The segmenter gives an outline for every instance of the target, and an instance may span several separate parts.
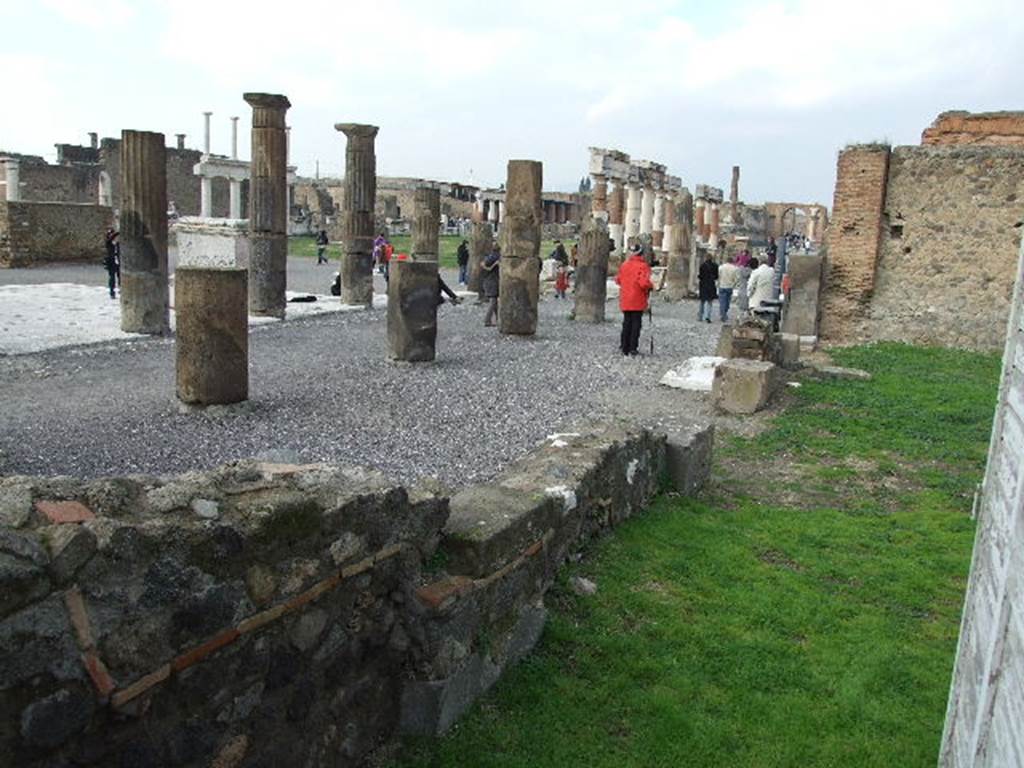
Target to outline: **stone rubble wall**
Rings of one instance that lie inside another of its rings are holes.
[[[104,236],[106,229],[113,224],[113,212],[111,208],[88,204],[74,203],[0,202],[0,267],[6,268],[31,266],[41,262],[91,261],[101,265],[105,255]]]
[[[928,129],[923,130],[921,145],[976,145],[1013,146],[1024,147],[1024,112],[1014,111],[978,113],[971,113],[964,111],[948,111],[940,114]]]
[[[629,426],[597,425],[552,438],[491,482],[448,497],[428,485],[411,490],[391,485],[376,472],[326,465],[293,466],[243,462],[172,478],[134,477],[82,481],[71,478],[10,477],[0,480],[0,753],[26,768],[59,764],[159,766],[355,764],[380,743],[403,732],[434,733],[444,729],[513,662],[534,647],[544,623],[543,597],[562,562],[592,536],[644,509],[665,475],[683,492],[694,493],[707,475],[711,448],[710,429],[667,437]]]

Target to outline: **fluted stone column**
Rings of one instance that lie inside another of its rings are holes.
[[[167,228],[167,194],[166,151],[163,133],[123,130],[121,142],[121,191],[120,228],[121,254],[121,327],[123,331],[159,335],[166,333],[169,327]]]
[[[387,315],[387,333],[390,356],[393,360],[409,362],[427,362],[435,359],[437,328],[438,265],[435,253],[433,260],[396,260],[391,263],[389,270]]]
[[[574,318],[577,322],[600,323],[604,321],[608,271],[609,243],[609,235],[607,227],[603,219],[595,218],[585,223],[580,239],[577,257]]]
[[[343,250],[341,274],[341,303],[371,307],[373,299],[372,250],[374,234],[374,215],[376,191],[376,173],[374,143],[379,127],[365,124],[335,124],[335,129],[342,132],[347,136],[346,155],[345,193],[342,212]]]
[[[673,231],[677,221],[676,204],[673,194],[665,193],[663,203],[663,226],[661,244],[661,250],[665,253],[671,250]]]
[[[720,206],[716,201],[710,204],[710,216],[708,226],[708,241],[711,245],[712,250],[717,248],[720,229]]]
[[[665,206],[665,195],[664,191],[659,189],[655,192],[655,196],[653,206],[652,235],[652,244],[654,248],[660,250],[663,246],[663,240],[665,220],[664,210]]]
[[[639,184],[631,183],[626,186],[626,208],[624,226],[624,247],[628,248],[630,241],[636,238],[640,233],[640,223],[642,199],[642,192]]]
[[[240,268],[205,268],[184,266],[177,268],[175,276],[176,341],[176,386],[178,398],[185,403],[201,405],[229,404],[244,401],[248,396],[248,363],[247,270]]]
[[[609,220],[609,236],[614,243],[614,254],[621,255],[623,248],[624,224],[625,192],[624,187],[621,182],[613,180],[609,196],[608,208]]]
[[[424,187],[418,187],[414,193],[414,206],[412,226],[412,253],[416,259],[437,261],[439,252],[440,191],[436,188]]]
[[[501,334],[532,335],[537,331],[540,264],[539,256],[542,218],[541,200],[542,182],[542,164],[536,161],[524,160],[509,160],[507,170],[505,219],[501,231],[502,253],[500,271],[498,314],[498,327]]]
[[[287,157],[285,127],[285,114],[291,103],[283,94],[247,93],[242,97],[253,107],[252,122],[249,209],[250,252],[248,282],[249,314],[284,318],[286,304],[287,232]]]
[[[651,235],[653,231],[654,203],[655,199],[655,190],[650,185],[645,185],[642,192],[640,222],[640,234],[645,235]]]
[[[668,254],[665,287],[663,293],[667,301],[679,301],[688,295],[691,279],[690,271],[692,246],[690,222],[693,213],[691,194],[684,189],[675,200],[675,220],[668,243]]]
[[[9,157],[4,159],[5,170],[6,194],[6,200],[10,202],[15,202],[20,201],[20,163],[18,159]]]
[[[608,207],[608,183],[604,174],[592,174],[592,214],[594,218],[601,218],[606,220],[609,218]]]
[[[485,221],[484,212],[484,206],[481,193],[477,192],[475,195],[471,216],[471,223],[477,223]]]
[[[479,293],[482,299],[481,285],[482,259],[492,251],[493,239],[493,232],[489,223],[483,222],[475,222],[471,227],[469,237],[469,247],[470,257],[467,290]]]
[[[730,198],[731,218],[734,225],[741,224],[738,205],[738,190],[740,174],[740,166],[732,166],[732,174],[730,190]]]
[[[696,240],[702,240],[705,226],[706,216],[706,204],[704,199],[697,199],[694,203],[693,209],[694,213],[693,224],[693,235]]]

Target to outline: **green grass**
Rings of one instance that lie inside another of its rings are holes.
[[[402,766],[934,766],[937,757],[973,535],[969,512],[973,489],[983,470],[1000,366],[997,356],[889,344],[837,351],[836,363],[870,369],[874,381],[805,382],[767,431],[753,440],[719,436],[712,486],[697,500],[662,495],[651,508],[590,548],[583,563],[568,570],[546,601],[553,608],[541,644],[443,739],[410,741]],[[564,587],[573,572],[588,576],[600,586],[595,597],[579,598]]]
[[[463,238],[452,235],[441,235],[439,241],[441,253],[439,259],[440,267],[453,269],[457,268],[456,255],[457,248]],[[289,255],[304,258],[316,258],[315,237],[290,237],[288,249]],[[409,253],[411,249],[411,235],[397,235],[390,238],[396,253]],[[333,243],[328,246],[327,257],[333,261],[339,261],[341,254],[340,244]],[[540,256],[545,259],[554,248],[554,241],[544,240],[541,245]],[[565,241],[567,250],[571,241]]]

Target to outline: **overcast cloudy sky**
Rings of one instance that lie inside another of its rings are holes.
[[[303,174],[341,172],[344,138],[333,129],[334,122],[370,122],[381,126],[377,145],[378,173],[498,184],[508,157],[543,160],[546,189],[572,190],[585,171],[588,145],[619,148],[636,157],[663,162],[687,184],[710,183],[727,188],[732,164],[742,165],[741,196],[748,201],[793,200],[831,203],[836,151],[847,142],[885,139],[898,144],[915,143],[936,114],[946,109],[1024,109],[1024,14],[1019,0],[796,0],[779,2],[634,0],[362,0],[243,1],[193,0],[154,2],[128,0],[0,0],[0,71],[4,71],[4,106],[0,116],[0,148],[54,157],[54,142],[87,142],[87,130],[114,137],[125,127],[188,134],[188,146],[202,146],[202,110],[213,111],[213,152],[229,152],[231,114],[249,118],[242,91],[284,92],[291,100],[292,160]],[[242,152],[248,153],[248,130],[242,130]]]

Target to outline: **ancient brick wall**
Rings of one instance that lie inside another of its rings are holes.
[[[572,434],[554,436],[491,482],[446,498],[427,488],[406,490],[367,470],[324,465],[292,466],[244,462],[173,478],[138,477],[90,481],[17,477],[0,479],[0,755],[25,768],[59,765],[357,765],[370,749],[396,734],[441,732],[537,642],[545,619],[543,598],[562,563],[590,537],[643,510],[666,472],[681,493],[694,493],[709,472],[710,430],[671,437],[613,424],[584,426]]]
[[[1024,765],[1024,597],[1024,466],[1020,460],[1024,452],[1024,247],[1018,265],[1016,289],[1005,348],[1002,377],[987,466],[977,509],[978,525],[939,762],[941,768],[997,768]]]
[[[64,166],[34,163],[22,163],[19,170],[21,185],[21,199],[27,201],[81,203],[98,204],[99,173],[103,169],[94,165]]]
[[[1024,147],[1024,112],[1001,112],[971,113],[964,111],[951,111],[940,114],[928,129],[923,130],[921,145],[967,145],[978,144],[983,145]]]
[[[827,290],[825,294],[821,330],[822,336],[831,340],[844,340],[856,335],[874,289],[890,152],[889,147],[881,145],[856,145],[845,149],[839,153],[832,218],[827,233]]]
[[[112,208],[94,205],[74,203],[0,202],[0,267],[24,267],[46,262],[75,261],[94,261],[100,264],[104,256],[104,233],[112,223]]]

